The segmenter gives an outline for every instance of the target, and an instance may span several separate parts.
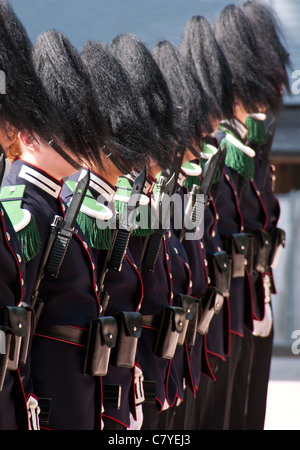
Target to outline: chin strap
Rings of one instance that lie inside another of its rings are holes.
[[[82,165],[79,164],[72,159],[60,146],[51,139],[48,143],[54,150],[58,153],[73,167],[78,171],[81,169]]]

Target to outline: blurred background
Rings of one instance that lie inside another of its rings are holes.
[[[279,118],[271,158],[276,168],[275,190],[281,206],[281,215],[279,226],[286,231],[286,246],[275,272],[277,294],[273,298],[273,304],[275,320],[275,351],[292,354],[293,332],[298,329],[300,338],[300,159],[300,0],[262,0],[275,9],[280,20],[287,48],[290,53],[293,66],[290,71],[291,96],[284,95],[284,108]],[[243,1],[211,0],[11,0],[13,7],[26,28],[33,43],[40,32],[54,28],[64,32],[79,51],[87,41],[93,39],[109,43],[118,34],[128,32],[137,35],[150,49],[160,40],[167,39],[175,44],[179,44],[185,23],[194,15],[204,15],[211,23],[228,3],[239,4]]]

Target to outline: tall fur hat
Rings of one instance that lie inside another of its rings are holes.
[[[229,64],[233,79],[236,97],[241,102],[248,113],[252,113],[257,112],[259,108],[274,105],[274,100],[278,93],[271,80],[266,77],[263,69],[264,63],[254,31],[249,20],[241,8],[238,6],[230,4],[223,9],[213,24],[213,29],[217,40]]]
[[[289,55],[284,43],[284,38],[282,28],[279,19],[274,10],[270,7],[257,1],[251,0],[252,1],[247,1],[241,6],[243,11],[249,20],[257,38],[258,46],[264,62],[264,70],[266,74],[278,88],[279,93],[283,85],[285,87],[288,93],[290,93],[289,77],[287,71],[287,69],[291,67],[291,63]]]
[[[32,45],[30,40],[24,27],[7,0],[0,0],[0,69],[5,81],[4,90],[0,96],[0,127],[5,130],[8,126],[13,127],[17,131],[21,129],[26,129],[40,139],[47,140],[52,132],[57,133],[59,121],[56,118],[55,112],[35,72],[31,57]]]
[[[160,69],[151,54],[151,51],[135,36],[131,34],[123,34],[118,36],[111,42],[110,47],[113,53],[119,60],[125,69],[139,96],[142,104],[143,111],[147,116],[155,130],[156,139],[152,157],[156,160],[160,160],[163,168],[168,168],[177,148],[177,138],[174,126],[174,115],[172,99],[167,83]]]
[[[100,170],[102,166],[101,162],[102,148],[106,154],[112,152],[109,128],[98,107],[95,97],[91,81],[81,59],[80,55],[65,35],[57,30],[50,30],[39,35],[33,47],[33,60],[36,71],[61,120],[61,128],[63,132],[62,141],[70,150],[80,158],[96,165]]]
[[[204,134],[212,132],[208,118],[208,110],[207,99],[199,82],[195,79],[180,53],[178,48],[169,41],[160,41],[152,50],[152,54],[167,81],[168,85],[173,101],[175,113],[174,120],[177,132],[192,151],[194,146],[197,153],[197,146],[201,146],[202,138]]]
[[[233,115],[233,101],[234,97],[233,92],[232,80],[230,68],[222,51],[216,40],[210,25],[206,18],[199,16],[193,16],[186,24],[184,28],[180,44],[180,50],[195,77],[199,80],[205,92],[209,99],[212,116],[219,119],[226,117],[230,119]]]
[[[81,54],[82,60],[90,76],[95,92],[99,107],[111,129],[115,149],[119,159],[123,164],[127,171],[144,167],[149,163],[150,155],[155,153],[155,129],[145,115],[139,100],[139,96],[122,66],[120,62],[112,53],[108,45],[101,42],[89,41],[83,48]],[[156,163],[161,164],[160,159]]]

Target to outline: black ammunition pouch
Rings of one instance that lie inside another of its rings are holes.
[[[26,363],[28,352],[29,342],[33,325],[33,312],[31,308],[27,306],[16,307],[10,306],[4,306],[0,308],[0,326],[1,334],[0,338],[1,342],[0,363],[0,391],[2,389],[7,369],[8,370],[17,370],[17,368],[25,365]]]
[[[178,343],[179,335],[183,332],[183,328],[185,317],[185,312],[183,308],[174,306],[170,306],[165,308],[162,314],[154,348],[155,355],[165,359],[172,359],[175,353],[176,348]]]
[[[226,251],[220,251],[215,253],[208,255],[208,262],[209,274],[211,281],[211,285],[215,287],[217,291],[221,293],[224,297],[229,296],[230,290],[232,271],[232,261]]]
[[[198,321],[197,332],[202,335],[206,334],[208,331],[210,323],[214,315],[219,313],[222,307],[224,302],[224,298],[222,294],[214,288],[212,287],[207,289],[202,302],[199,309]]]
[[[241,277],[245,277],[245,268],[246,258],[248,250],[249,238],[248,234],[244,233],[236,233],[228,236],[226,245],[227,251],[230,256],[232,260],[232,278]]]
[[[114,317],[106,316],[95,319],[91,321],[89,329],[87,342],[83,373],[94,376],[106,376],[110,359],[111,349],[116,345],[117,333],[117,324]]]
[[[271,242],[272,244],[270,253],[269,258],[269,266],[271,267],[276,266],[276,264],[278,260],[281,249],[285,247],[286,235],[285,231],[279,228],[276,228],[272,230],[271,235]]]
[[[254,258],[254,270],[260,273],[265,273],[269,267],[269,260],[272,247],[271,237],[269,233],[261,229],[259,229],[254,232],[255,241]]]
[[[141,334],[142,328],[142,317],[140,313],[136,312],[121,311],[115,314],[116,322],[117,320],[118,330],[116,346],[112,349],[110,363],[115,366],[119,367],[128,368],[133,368],[134,366],[137,346],[138,340]]]
[[[187,340],[187,344],[189,348],[193,347],[195,342],[196,334],[196,322],[195,317],[196,319],[198,307],[196,299],[187,295],[181,294],[177,294],[173,300],[173,306],[181,307],[184,310],[185,316],[183,320],[183,331],[179,334],[178,341],[177,345],[183,345],[186,339]]]

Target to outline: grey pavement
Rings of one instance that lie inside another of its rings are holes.
[[[272,359],[267,401],[267,405],[265,423],[265,430],[300,430],[300,355],[294,356],[278,356],[274,355]]]

